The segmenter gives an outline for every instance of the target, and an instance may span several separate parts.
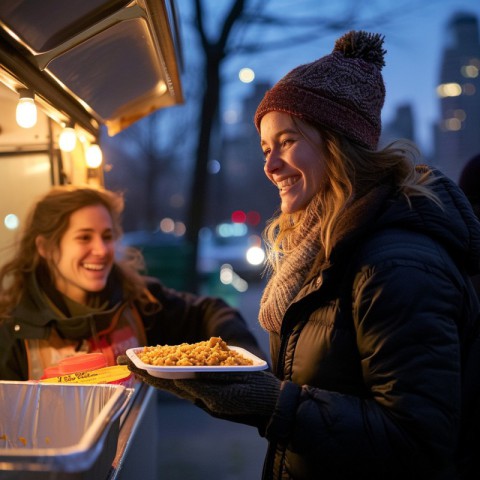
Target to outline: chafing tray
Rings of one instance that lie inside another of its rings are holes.
[[[0,381],[0,479],[40,480],[45,479],[66,480],[99,479],[106,478],[116,452],[119,429],[120,416],[127,405],[133,390],[120,385],[43,384],[34,382],[16,382]]]

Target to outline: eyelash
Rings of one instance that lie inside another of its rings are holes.
[[[87,242],[91,240],[91,236],[89,235],[84,235],[77,237],[78,240],[83,242]],[[109,234],[102,237],[105,242],[111,242],[115,239],[114,238],[112,234]]]
[[[288,138],[286,139],[281,141],[280,144],[282,148],[286,146],[286,144],[290,144],[294,142],[294,139]],[[265,159],[269,154],[271,151],[271,149],[265,149],[267,150],[263,150],[263,155]]]

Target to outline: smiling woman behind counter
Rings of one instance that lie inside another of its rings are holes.
[[[130,249],[118,260],[117,243],[122,233],[121,219],[124,203],[122,195],[101,188],[66,186],[53,188],[34,205],[25,223],[13,257],[0,269],[0,380],[40,379],[44,374],[44,370],[71,356],[81,353],[102,352],[110,365],[116,365],[116,358],[130,348],[145,345],[191,343],[206,340],[213,336],[219,336],[227,342],[243,347],[264,358],[257,341],[239,312],[218,298],[200,296],[168,288],[156,279],[141,275],[143,260],[139,251]]]

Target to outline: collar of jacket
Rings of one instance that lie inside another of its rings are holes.
[[[94,331],[101,331],[108,328],[113,316],[124,302],[122,301],[121,286],[116,274],[112,271],[109,279],[108,286],[110,297],[117,300],[114,305],[110,304],[106,310],[99,312],[94,312],[84,315],[73,317],[69,317],[53,309],[46,298],[35,274],[31,275],[28,281],[27,293],[14,310],[12,318],[8,319],[8,323],[16,338],[48,338],[50,330],[54,326],[62,337],[74,340],[81,339],[91,336],[92,330],[92,324],[94,324]]]
[[[321,288],[325,288],[333,282],[339,280],[352,258],[356,249],[361,245],[365,238],[375,232],[375,221],[384,209],[388,198],[393,195],[393,190],[390,184],[379,186],[357,200],[345,212],[339,221],[333,240],[333,246],[329,261],[325,261],[322,255],[318,257],[306,279],[305,283],[294,301],[299,299]]]

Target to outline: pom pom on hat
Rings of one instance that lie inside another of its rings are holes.
[[[292,70],[267,92],[258,107],[254,119],[256,127],[260,131],[260,123],[263,116],[270,111],[277,111],[291,114],[314,124],[337,131],[353,141],[372,150],[376,149],[381,131],[381,112],[385,97],[385,88],[381,72],[384,62],[383,36],[362,31],[350,31],[336,41],[332,53],[308,64],[302,65]]]
[[[361,31],[359,32],[351,31],[340,38],[336,40],[333,52],[338,51],[342,53],[347,58],[359,58],[376,65],[380,70],[384,65],[385,67],[384,56],[386,52],[382,47],[383,43],[383,37],[378,34],[374,34]]]

